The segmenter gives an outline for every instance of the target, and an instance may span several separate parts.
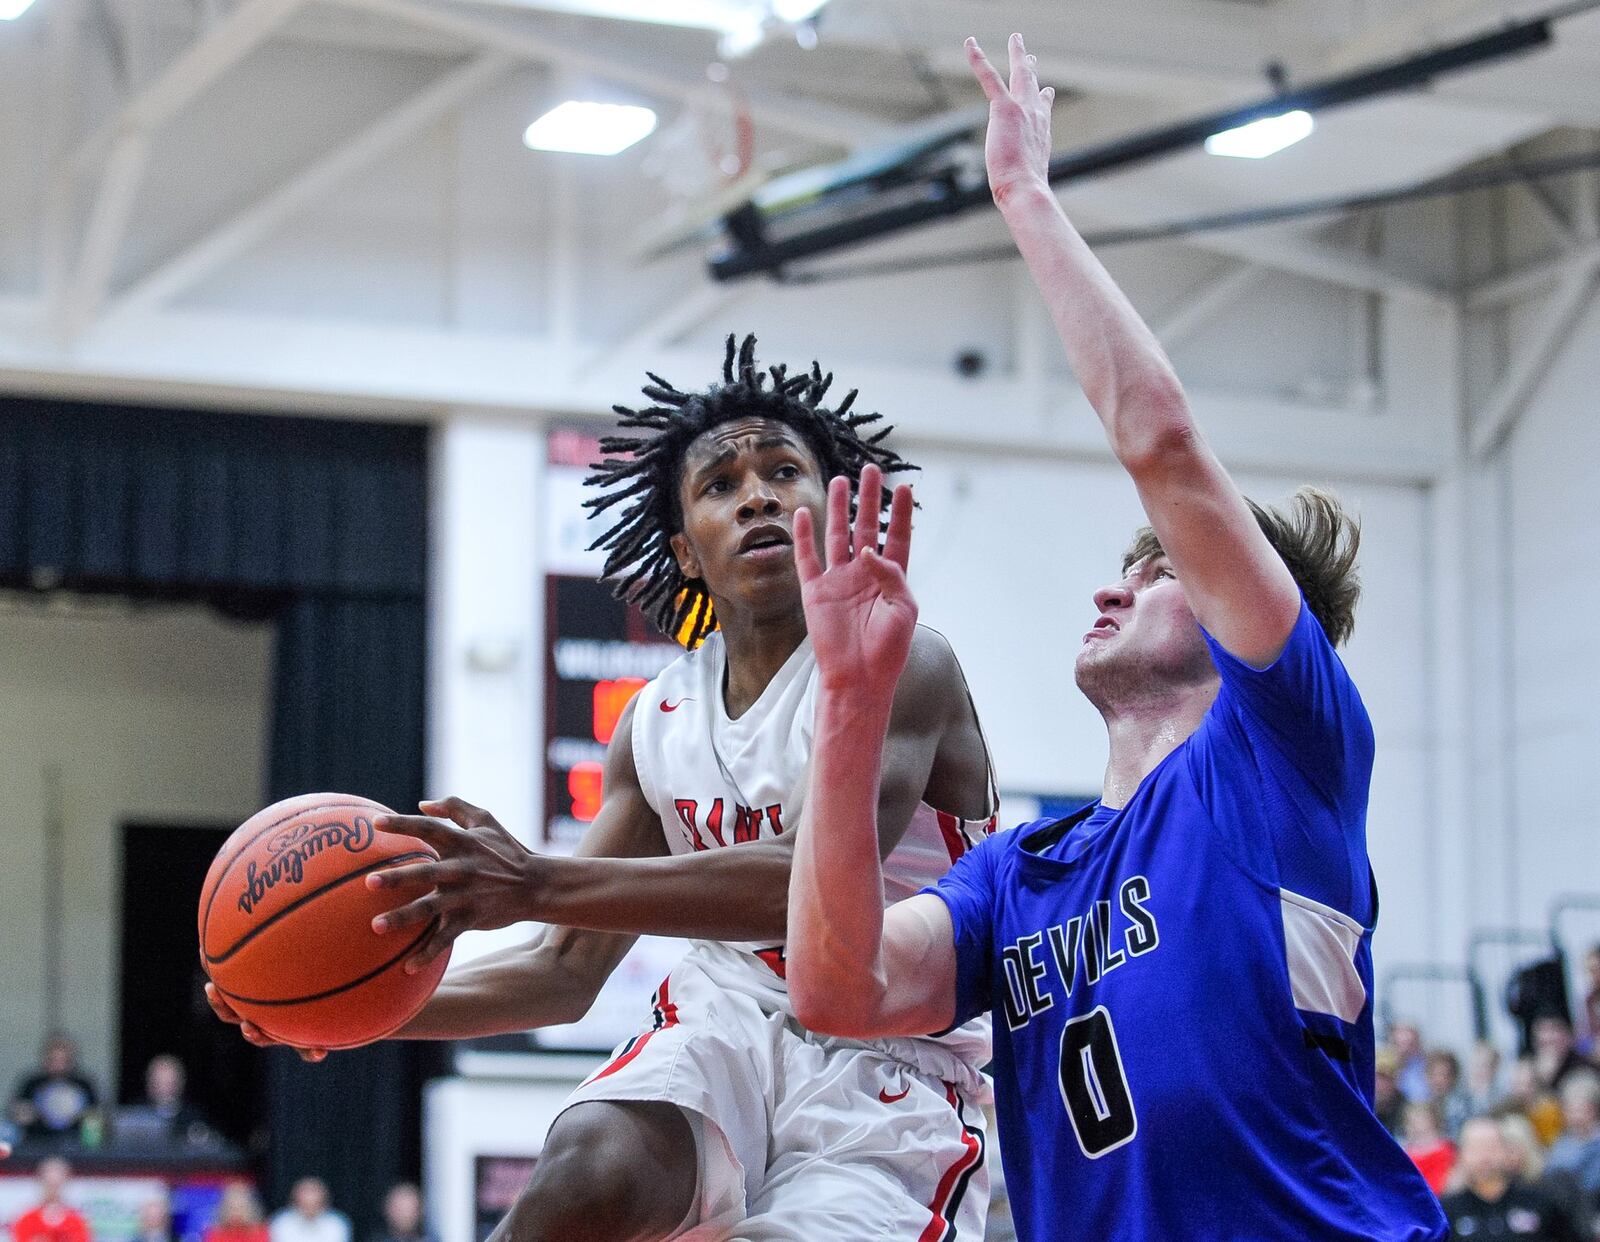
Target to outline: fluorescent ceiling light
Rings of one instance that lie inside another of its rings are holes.
[[[1313,131],[1314,121],[1309,112],[1297,110],[1276,116],[1263,118],[1211,136],[1205,140],[1205,150],[1211,154],[1242,158],[1259,159],[1275,153],[1303,139]]]
[[[635,144],[653,131],[658,120],[652,109],[637,106],[572,100],[560,104],[530,125],[524,133],[524,142],[530,149],[600,155],[614,155]]]
[[[0,0],[0,20],[12,20],[20,16],[31,7],[33,0]]]

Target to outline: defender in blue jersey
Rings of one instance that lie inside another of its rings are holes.
[[[796,514],[796,555],[820,677],[808,820],[798,838],[789,909],[788,980],[797,1015],[810,1029],[858,1037],[929,1032],[991,1010],[995,1017],[995,1078],[1011,1202],[1024,1240],[1427,1242],[1447,1236],[1443,1213],[1421,1176],[1374,1116],[1371,936],[1378,904],[1364,844],[1373,726],[1335,648],[1354,624],[1356,528],[1330,496],[1305,488],[1285,513],[1246,502],[1205,442],[1161,348],[1063,214],[1047,185],[1051,97],[1017,35],[1007,84],[970,40],[968,57],[992,104],[986,151],[992,192],[1049,306],[1071,364],[1151,519],[1126,556],[1120,580],[1095,592],[1096,619],[1076,650],[1076,681],[1107,722],[1109,752],[1101,800],[1064,820],[1032,823],[983,843],[926,892],[884,911],[875,826],[881,742],[917,612],[903,575],[910,548],[911,494],[897,488],[881,552],[876,488],[863,486],[853,530],[841,481],[830,490],[823,569],[808,514]]]

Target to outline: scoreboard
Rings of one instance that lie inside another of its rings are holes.
[[[623,711],[639,689],[682,653],[682,649],[661,635],[637,608],[615,601],[608,587],[591,577],[552,573],[546,578],[545,759],[545,821],[546,847],[568,853],[600,809],[604,754]]]
[[[605,528],[586,516],[584,478],[601,455],[598,438],[591,429],[556,425],[548,432],[543,542],[545,567],[544,772],[544,846],[554,852],[570,852],[600,808],[605,751],[624,709],[641,687],[682,653],[682,649],[659,632],[637,608],[619,602],[600,580],[605,556],[588,547]]]

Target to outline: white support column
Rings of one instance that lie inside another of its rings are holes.
[[[482,89],[512,65],[510,58],[485,54],[445,74],[354,137],[305,168],[276,189],[136,282],[115,304],[114,312],[145,309],[168,302],[259,242],[282,223]]]
[[[429,712],[427,771],[428,796],[456,795],[492,811],[524,843],[533,844],[542,809],[543,580],[541,537],[545,452],[543,423],[530,416],[488,416],[455,412],[436,425],[431,451]],[[487,949],[525,937],[525,929],[465,936],[456,948],[457,964]]]
[[[1418,382],[1399,385],[1411,400],[1432,400],[1425,415],[1446,446],[1446,464],[1426,495],[1424,615],[1428,630],[1424,643],[1429,707],[1428,735],[1426,739],[1427,816],[1420,845],[1427,908],[1427,959],[1450,960],[1461,954],[1471,922],[1470,905],[1459,899],[1474,881],[1474,844],[1481,832],[1482,811],[1473,795],[1475,774],[1471,763],[1473,610],[1470,589],[1474,570],[1470,518],[1475,492],[1466,442],[1461,312],[1443,315],[1437,335],[1441,348],[1429,358],[1401,355],[1393,365],[1407,368]]]

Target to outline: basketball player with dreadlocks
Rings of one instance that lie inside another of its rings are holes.
[[[756,368],[753,337],[729,338],[721,385],[688,393],[651,374],[648,410],[625,410],[591,481],[603,490],[586,503],[597,515],[620,509],[620,520],[596,542],[609,551],[604,576],[668,633],[689,637],[691,649],[637,695],[620,721],[606,758],[603,805],[574,859],[534,856],[484,812],[453,798],[377,825],[427,839],[443,861],[389,871],[375,885],[431,891],[380,921],[385,931],[441,924],[418,958],[436,956],[459,931],[535,920],[553,925],[529,946],[485,957],[451,974],[402,1038],[463,1038],[576,1020],[639,933],[690,937],[696,943],[655,994],[648,1024],[580,1087],[552,1129],[530,1185],[496,1236],[511,1242],[595,1242],[673,1237],[763,1239],[981,1239],[988,1198],[982,1114],[973,1100],[990,1047],[986,1019],[939,1036],[860,1042],[814,1036],[793,1021],[784,975],[787,885],[809,758],[817,677],[796,575],[793,514],[823,504],[826,486],[859,487],[863,512],[879,513],[885,474],[911,468],[884,444],[888,429],[866,432],[878,415],[851,413],[854,391],[832,410],[823,403],[832,377]],[[996,804],[986,749],[958,663],[943,637],[924,627],[915,633],[889,725],[878,817],[887,902],[914,895],[993,828]]]

